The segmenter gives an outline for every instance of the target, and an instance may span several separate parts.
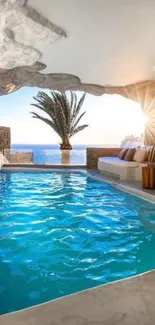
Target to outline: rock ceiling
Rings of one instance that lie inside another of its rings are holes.
[[[1,17],[0,22],[0,67],[6,69],[10,69],[26,65],[30,66],[42,58],[42,53],[37,49],[37,44],[41,42],[44,44],[48,44],[53,43],[65,37],[65,32],[59,28],[55,26],[31,7],[27,5],[27,1],[21,0],[0,0],[0,13]]]
[[[0,94],[4,95],[14,91],[24,86],[46,88],[63,91],[70,89],[85,91],[94,95],[111,94],[116,93],[140,102],[143,106],[146,98],[146,91],[150,102],[155,95],[155,87],[153,67],[155,63],[155,22],[154,18],[155,6],[155,0],[91,0],[80,1],[64,0],[46,0],[42,1],[34,0],[0,0],[0,13],[1,17],[0,24]]]

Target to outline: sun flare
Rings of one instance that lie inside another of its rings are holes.
[[[143,114],[143,118],[144,126],[149,122],[149,117],[147,115]]]

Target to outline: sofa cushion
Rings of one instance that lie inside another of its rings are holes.
[[[101,163],[112,164],[110,165],[121,167],[129,167],[127,168],[134,167],[138,167],[138,163],[134,161],[128,161],[122,160],[117,157],[100,157],[98,161]]]
[[[129,161],[133,161],[133,159],[136,149],[135,148],[132,148],[128,149],[128,150],[125,156],[124,160]]]
[[[144,148],[142,148],[138,149],[140,148],[136,149],[133,159],[135,161],[139,163],[143,163],[143,162],[147,161],[147,155],[148,157],[147,152],[148,151]]]
[[[122,149],[118,156],[118,158],[122,159],[120,160],[124,160],[124,159],[128,150],[128,148],[123,148],[125,149]]]

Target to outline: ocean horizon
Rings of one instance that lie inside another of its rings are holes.
[[[28,148],[40,147],[44,148],[59,149],[59,144],[34,144],[36,143],[32,144],[13,144],[15,143],[11,144],[11,146],[13,150],[15,149],[19,150],[17,149],[22,149],[24,150]],[[102,144],[104,145],[100,144],[101,145],[95,144],[96,145],[92,144],[74,144],[72,145],[73,149],[79,150],[84,149],[86,149],[88,147],[99,147],[97,148],[102,147],[119,147],[119,145],[113,144]]]
[[[62,159],[61,152],[59,148],[59,144],[12,144],[11,147],[11,151],[14,152],[33,152],[33,163],[38,164],[61,164]],[[118,147],[118,145],[105,145],[107,144],[101,145],[80,144],[76,145],[73,144],[72,147],[73,148],[70,153],[70,164],[80,164],[85,165],[86,163],[86,148],[91,147],[95,147],[100,148],[100,147],[104,148],[109,147]]]

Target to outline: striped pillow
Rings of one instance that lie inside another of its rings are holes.
[[[134,148],[130,148],[130,150],[129,148],[127,152],[124,160],[127,161],[133,161],[133,159],[136,149]]]
[[[125,149],[121,150],[118,156],[118,158],[122,159],[120,160],[124,160],[124,159],[128,150],[128,148],[123,148]]]
[[[155,146],[152,146],[149,151],[149,153],[148,158],[149,162],[155,162]]]

